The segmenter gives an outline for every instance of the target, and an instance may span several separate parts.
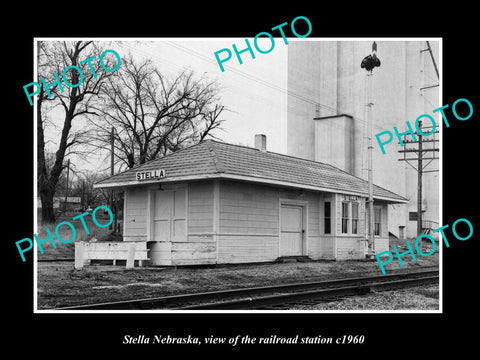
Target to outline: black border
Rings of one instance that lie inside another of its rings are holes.
[[[225,337],[238,335],[263,336],[274,334],[281,336],[341,336],[345,334],[365,335],[367,341],[361,346],[279,346],[261,348],[270,354],[307,353],[317,356],[327,353],[342,354],[347,350],[356,355],[390,356],[397,353],[439,355],[443,349],[473,349],[476,340],[470,319],[476,308],[476,297],[469,288],[475,279],[475,262],[478,252],[478,214],[470,205],[476,203],[476,136],[478,129],[478,89],[474,93],[476,68],[475,8],[457,3],[446,9],[440,4],[422,9],[417,5],[387,3],[371,3],[341,4],[335,9],[325,7],[322,3],[296,8],[279,5],[260,11],[258,6],[222,4],[216,5],[201,4],[199,10],[185,4],[172,10],[161,3],[132,5],[119,14],[117,10],[128,5],[110,4],[103,9],[97,4],[73,4],[71,9],[62,5],[61,9],[45,4],[37,9],[19,10],[20,18],[17,24],[3,23],[4,33],[7,37],[3,59],[8,81],[4,83],[4,107],[9,110],[4,119],[3,186],[6,197],[3,215],[6,232],[3,258],[7,260],[6,276],[8,289],[4,294],[7,337],[5,344],[18,352],[27,347],[54,358],[80,352],[88,357],[90,349],[95,349],[93,356],[110,354],[133,355],[151,352],[160,356],[182,352],[189,354],[227,352],[243,353],[259,350],[258,346],[229,347],[187,346],[164,347],[121,344],[125,334],[152,336],[158,334],[207,336],[211,334]],[[444,130],[443,143],[444,156],[443,201],[444,224],[451,224],[458,218],[468,218],[474,226],[474,237],[464,242],[453,240],[450,248],[444,250],[444,314],[180,314],[33,314],[33,256],[22,263],[13,242],[33,234],[33,156],[32,108],[26,102],[22,86],[33,79],[33,38],[46,36],[59,37],[97,36],[102,37],[250,37],[300,15],[308,17],[314,27],[310,37],[411,37],[430,36],[443,38],[443,104],[451,104],[459,98],[467,98],[474,106],[474,116],[466,122],[456,121],[447,108],[451,126]]]

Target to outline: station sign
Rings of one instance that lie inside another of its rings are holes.
[[[165,178],[166,177],[164,169],[159,169],[155,170],[148,170],[144,171],[136,172],[136,180],[138,181],[149,180]]]

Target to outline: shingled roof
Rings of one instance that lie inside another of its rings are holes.
[[[211,140],[207,140],[195,145],[184,149],[107,178],[95,184],[95,188],[123,188],[129,186],[139,186],[148,184],[218,178],[231,179],[313,190],[367,196],[368,192],[368,182],[339,169],[331,165],[243,146],[235,145]],[[397,203],[406,203],[407,199],[381,187],[374,185],[374,198]],[[165,169],[166,178],[136,181],[136,172],[157,169]]]

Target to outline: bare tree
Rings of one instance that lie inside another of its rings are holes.
[[[167,78],[147,60],[138,64],[130,57],[122,60],[122,68],[113,76],[108,79],[108,86],[104,87],[103,98],[104,102],[96,109],[101,115],[102,121],[95,120],[91,122],[96,129],[94,136],[98,147],[109,149],[111,128],[115,128],[115,153],[117,163],[121,162],[129,168],[201,141],[208,135],[213,136],[212,131],[219,128],[224,120],[219,119],[224,107],[219,104],[218,94],[219,90],[215,82],[202,79],[195,79],[192,72],[182,72],[171,80]]]
[[[38,82],[41,86],[37,99],[37,122],[38,140],[37,144],[38,158],[37,166],[38,176],[38,187],[42,205],[42,223],[55,222],[55,216],[53,208],[53,199],[60,176],[65,167],[64,158],[75,151],[75,147],[85,141],[86,131],[80,130],[72,131],[73,120],[84,115],[96,115],[91,106],[100,92],[105,81],[112,73],[102,70],[99,60],[100,49],[90,41],[62,42],[54,42],[39,42],[38,49]],[[46,140],[45,135],[46,117],[43,112],[47,108],[59,108],[63,120],[57,118],[54,122],[61,125],[61,132],[59,138],[55,140],[57,147],[54,164],[48,168],[46,160]],[[65,77],[70,85],[75,85],[82,83],[78,86],[71,87],[61,83],[64,70],[72,64],[82,70],[83,78],[76,69],[71,68],[66,72]],[[97,57],[97,61],[80,63],[93,56]],[[110,65],[111,61],[105,57],[105,66],[112,68]],[[40,79],[45,78],[46,89]]]
[[[108,172],[102,173],[91,172],[89,171],[85,171],[72,182],[71,196],[76,196],[81,197],[82,201],[82,206],[85,210],[89,206],[93,208],[100,205],[108,203],[110,194],[108,190],[102,189],[97,189],[93,187],[94,184],[108,176]]]

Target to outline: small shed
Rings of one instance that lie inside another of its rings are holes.
[[[147,244],[151,264],[165,266],[262,262],[274,261],[282,257],[307,257],[313,259],[364,259],[367,252],[367,233],[366,202],[368,191],[368,182],[331,165],[266,151],[265,138],[260,138],[258,149],[210,140],[205,141],[105,179],[95,184],[96,188],[124,189],[124,241],[143,242]],[[377,253],[388,249],[388,204],[406,203],[407,199],[379,186],[374,186],[375,248]]]
[[[78,210],[81,208],[81,197],[70,197],[64,198],[66,197],[54,197],[53,200],[53,208],[55,209],[59,209],[71,211]],[[41,209],[42,207],[41,198],[37,196],[37,208]]]
[[[81,210],[82,205],[81,204],[81,197],[59,197],[60,209],[71,211],[77,210]]]

